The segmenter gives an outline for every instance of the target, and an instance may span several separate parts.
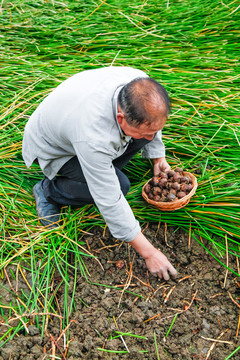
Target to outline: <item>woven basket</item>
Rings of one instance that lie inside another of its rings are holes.
[[[142,189],[142,195],[145,200],[159,209],[165,211],[174,211],[182,208],[188,204],[190,200],[190,199],[194,194],[197,188],[197,181],[196,177],[192,174],[187,172],[183,172],[183,176],[187,176],[190,177],[192,182],[193,188],[187,195],[180,199],[175,200],[170,202],[157,202],[150,199],[148,197],[144,190],[145,186],[151,179],[146,183],[144,185]]]

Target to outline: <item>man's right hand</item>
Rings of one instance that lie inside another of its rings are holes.
[[[174,279],[176,277],[177,273],[176,269],[174,268],[163,253],[155,248],[147,239],[142,233],[139,233],[134,240],[129,243],[145,260],[147,266],[149,270],[153,275],[157,276],[161,279],[162,278],[168,281],[171,275]]]
[[[161,280],[162,277],[165,280],[169,280],[170,276],[170,275],[174,278],[176,277],[177,273],[176,269],[174,268],[168,260],[166,256],[160,251],[154,248],[154,250],[152,254],[146,258],[145,257],[146,264],[149,270],[154,276],[158,276]]]

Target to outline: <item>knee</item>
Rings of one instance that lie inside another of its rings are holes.
[[[129,192],[130,186],[130,182],[128,178],[126,176],[123,181],[120,182],[121,189],[124,195],[125,195]]]
[[[130,188],[130,182],[127,176],[120,170],[116,167],[115,168],[116,174],[119,180],[120,186],[123,193],[125,195],[127,194]]]

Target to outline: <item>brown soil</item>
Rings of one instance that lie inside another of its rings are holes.
[[[148,273],[143,260],[125,243],[116,242],[109,234],[104,234],[100,228],[94,228],[94,235],[86,235],[85,239],[91,252],[98,256],[99,261],[88,258],[84,261],[91,275],[89,281],[106,285],[102,286],[90,284],[79,274],[75,295],[76,306],[70,320],[67,353],[64,347],[64,337],[59,318],[53,316],[49,321],[43,340],[33,319],[29,320],[28,328],[29,334],[23,333],[17,335],[0,349],[0,360],[34,360],[53,359],[55,354],[55,359],[158,359],[154,337],[155,336],[160,359],[189,360],[195,359],[224,360],[239,346],[238,324],[239,320],[240,284],[237,276],[230,272],[226,276],[226,269],[211,257],[196,240],[189,241],[189,236],[179,229],[161,226],[154,224],[147,227],[144,233],[156,247],[160,248],[178,270],[178,279],[167,282],[158,279]],[[63,309],[64,287],[58,291],[59,308]],[[74,280],[73,275],[69,274],[70,282],[68,293],[70,303]],[[6,301],[10,303],[12,295],[3,287],[0,296],[7,297]],[[236,270],[237,266],[236,259],[229,259],[230,266]],[[115,331],[137,335],[143,338],[124,335],[120,337]],[[124,353],[114,353],[104,352],[99,349],[130,352]],[[231,356],[232,360],[240,359],[240,351]],[[9,281],[5,278],[1,281],[5,287],[9,287]],[[17,285],[27,291],[26,281]],[[176,313],[178,314],[167,337],[167,333]],[[0,336],[6,331],[6,325],[1,325]],[[113,289],[107,286],[116,286],[127,291]],[[222,262],[227,261],[223,256]]]

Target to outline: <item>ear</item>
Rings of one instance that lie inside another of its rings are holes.
[[[120,126],[124,123],[125,119],[124,115],[120,109],[118,107],[117,120]]]

